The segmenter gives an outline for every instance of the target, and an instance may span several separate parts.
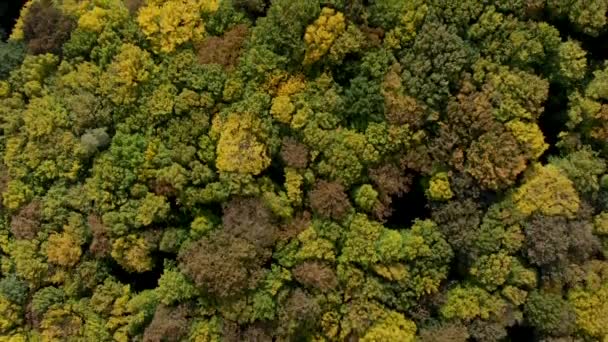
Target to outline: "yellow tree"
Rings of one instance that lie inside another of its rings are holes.
[[[329,50],[336,39],[344,32],[346,27],[345,23],[345,19],[343,14],[327,7],[322,9],[321,14],[315,22],[307,27],[304,37],[307,47],[304,62],[304,64],[311,64],[321,59]]]
[[[219,140],[217,146],[217,155],[216,166],[220,171],[244,173],[249,173],[257,175],[269,166],[271,161],[267,153],[267,149],[265,145],[256,135],[261,129],[261,121],[251,113],[231,113],[222,124],[220,123],[221,128]]]
[[[141,29],[154,46],[156,50],[165,53],[172,52],[178,46],[189,41],[197,42],[201,42],[205,35],[205,28],[204,23],[201,18],[201,13],[207,13],[217,11],[219,4],[219,0],[186,0],[188,1],[176,0],[165,1],[159,0],[150,0],[147,5],[140,9],[137,20]]]
[[[571,218],[575,216],[579,209],[580,204],[580,200],[572,182],[566,176],[562,174],[559,168],[553,165],[539,166],[541,165],[535,165],[533,170],[526,182],[513,194],[513,201],[518,211],[527,216],[537,212],[547,216],[558,215],[562,215]]]

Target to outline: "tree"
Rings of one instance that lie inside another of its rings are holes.
[[[370,342],[390,340],[409,341],[415,341],[415,336],[416,328],[415,324],[396,312],[390,312],[386,317],[367,331],[361,340]]]
[[[211,36],[206,38],[198,47],[198,59],[200,63],[207,64],[216,63],[228,68],[236,66],[242,48],[249,31],[246,25],[240,24],[225,32],[223,36],[219,37],[215,37]]]
[[[530,294],[525,305],[525,310],[526,316],[531,325],[544,334],[560,336],[565,336],[571,334],[575,324],[575,317],[573,309],[569,303],[558,295],[550,293],[538,292],[535,291]]]
[[[240,295],[244,290],[255,287],[262,274],[262,265],[270,255],[257,248],[246,240],[219,231],[209,237],[204,237],[183,249],[179,254],[180,270],[190,278],[199,289],[219,298],[227,298]]]
[[[229,172],[250,173],[254,175],[258,174],[268,167],[270,163],[270,159],[267,154],[266,147],[263,142],[256,136],[261,129],[260,127],[261,123],[253,113],[231,113],[222,125],[220,136],[217,146],[217,159],[216,164],[219,170]]]
[[[146,329],[143,336],[143,341],[151,342],[170,341],[179,341],[181,337],[187,334],[188,321],[187,320],[188,310],[184,307],[179,307],[175,309],[172,309],[162,305],[159,305],[150,324]]]
[[[337,278],[332,268],[328,265],[312,261],[307,261],[295,267],[292,272],[293,272],[295,279],[304,285],[324,291],[328,291],[333,289],[338,285]]]
[[[606,266],[602,261],[591,261],[582,268],[583,276],[592,277],[577,283],[575,287],[568,292],[568,302],[573,307],[576,318],[576,327],[584,333],[593,338],[605,338],[608,333],[604,325],[606,316],[604,314],[608,309],[605,298],[608,294],[608,288],[606,284],[605,274]]]
[[[218,1],[214,0],[191,0],[186,2],[180,1],[171,1],[167,2],[157,1],[152,1],[138,11],[137,21],[141,29],[151,42],[157,51],[164,53],[168,53],[174,50],[180,45],[189,41],[197,42],[203,39],[205,32],[204,24],[200,17],[201,13],[212,12],[218,10]]]
[[[4,62],[0,68],[0,79],[7,79],[11,71],[15,69],[20,65],[22,61],[25,56],[24,44],[20,42],[9,41],[7,42],[0,42],[0,57]]]
[[[314,212],[325,218],[330,218],[339,220],[345,218],[351,207],[348,197],[344,192],[344,188],[341,184],[322,181],[316,182],[316,184],[314,189],[310,192],[310,204]]]
[[[65,15],[59,10],[49,1],[35,1],[29,6],[26,15],[23,20],[23,35],[28,47],[28,51],[32,54],[41,54],[48,53],[59,54],[61,51],[61,46],[69,39],[71,31],[76,26],[71,18]]]
[[[525,339],[548,341],[608,341],[608,320],[608,176],[606,166],[608,130],[608,65],[605,60],[606,0],[373,0],[32,0],[25,3],[9,39],[0,46],[0,341],[415,341],[495,341]]]
[[[307,44],[307,48],[303,64],[310,64],[315,62],[322,58],[329,50],[334,42],[345,30],[345,20],[343,14],[325,6],[321,11],[320,17],[316,19],[314,23],[306,28],[306,32],[304,36],[304,40]]]
[[[447,293],[447,300],[445,304],[441,309],[442,316],[448,319],[460,319],[464,321],[470,321],[476,318],[487,319],[494,315],[500,315],[506,307],[506,303],[499,297],[494,295],[478,287],[469,285],[467,286],[459,286],[452,289]]]
[[[578,211],[580,205],[580,201],[572,182],[561,173],[560,169],[552,165],[542,166],[536,165],[530,174],[528,179],[513,195],[513,201],[516,207],[522,214],[527,215],[537,212],[550,216],[553,215],[559,215],[571,218],[575,216]]]
[[[571,2],[567,2],[562,0],[552,0],[547,2],[547,7],[556,15],[562,17],[566,17],[573,25],[577,29],[588,35],[596,36],[603,31],[606,24],[606,19],[604,14],[608,11],[608,8],[604,2],[600,1],[583,2],[579,0]]]

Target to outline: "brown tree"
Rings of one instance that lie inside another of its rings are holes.
[[[222,219],[225,232],[236,237],[246,240],[259,248],[264,248],[271,247],[274,243],[277,237],[277,228],[272,221],[272,214],[262,201],[256,198],[234,198],[223,207],[223,217]]]
[[[326,291],[334,289],[338,284],[337,276],[336,275],[331,267],[319,262],[309,261],[298,265],[294,268],[292,272],[296,280],[302,284],[308,287],[316,288],[322,291]]]
[[[21,208],[19,212],[11,218],[11,233],[18,239],[34,239],[40,230],[41,210],[40,203],[35,200]]]
[[[280,155],[282,159],[289,167],[298,168],[306,168],[308,161],[308,148],[304,144],[300,143],[294,138],[289,137],[283,139],[281,148]]]
[[[262,266],[270,257],[270,252],[262,250],[244,239],[236,237],[225,232],[218,232],[209,237],[205,237],[193,243],[180,253],[178,257],[180,269],[193,280],[196,285],[210,294],[222,298],[226,298],[240,295],[243,291],[256,285],[263,273]]]
[[[307,336],[314,332],[319,319],[321,308],[315,299],[301,289],[295,289],[286,300],[279,313],[279,323],[278,332],[280,336],[288,340],[307,340]]]
[[[28,44],[29,53],[36,54],[50,53],[59,54],[62,46],[70,37],[71,32],[75,26],[74,20],[64,14],[59,10],[53,6],[52,2],[48,0],[33,2],[24,20],[23,29],[24,37]]]
[[[103,224],[102,220],[99,216],[93,215],[88,216],[88,223],[93,237],[89,248],[92,254],[100,258],[105,257],[110,255],[112,247],[107,227]]]
[[[186,307],[182,306],[175,308],[168,307],[163,305],[159,305],[156,310],[153,318],[151,322],[144,332],[143,339],[144,342],[174,342],[181,341],[183,336],[188,332],[189,326],[188,318],[189,311]]]
[[[393,208],[391,207],[393,196],[401,197],[404,194],[410,191],[410,187],[412,182],[412,175],[406,175],[395,165],[387,163],[376,168],[370,169],[369,176],[374,184],[375,188],[379,190],[379,198],[380,204],[375,207],[373,211],[374,215],[379,219],[382,219],[391,215]]]
[[[314,189],[309,194],[310,203],[311,207],[315,213],[325,218],[329,218],[339,220],[343,219],[347,215],[351,208],[351,207],[348,197],[345,192],[345,188],[341,184],[334,182],[328,182],[324,180],[320,180],[315,185]]]
[[[205,64],[219,64],[227,68],[234,66],[239,58],[242,46],[248,34],[248,29],[246,25],[240,24],[225,32],[223,36],[219,37],[211,36],[198,46],[198,58],[200,63]]]

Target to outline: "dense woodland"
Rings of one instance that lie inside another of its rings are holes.
[[[474,341],[608,342],[608,47],[607,0],[33,0],[26,3],[11,33],[0,44],[0,342],[40,341],[396,341],[447,342]]]

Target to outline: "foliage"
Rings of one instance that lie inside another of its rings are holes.
[[[501,341],[527,339],[542,341],[608,341],[608,90],[608,63],[605,48],[607,2],[603,0],[322,0],[27,0],[9,39],[0,45],[0,341]]]
[[[171,52],[180,45],[189,41],[197,42],[203,39],[205,32],[205,25],[200,19],[201,13],[215,11],[218,7],[218,0],[190,0],[188,1],[148,1],[147,5],[139,9],[137,19],[137,21],[142,31],[151,41],[153,46],[159,51],[165,53]]]
[[[28,9],[27,13],[23,19],[23,37],[27,44],[29,53],[34,54],[52,53],[57,54],[61,52],[61,47],[68,39],[75,24],[72,19],[53,6],[50,1],[34,1]]]

